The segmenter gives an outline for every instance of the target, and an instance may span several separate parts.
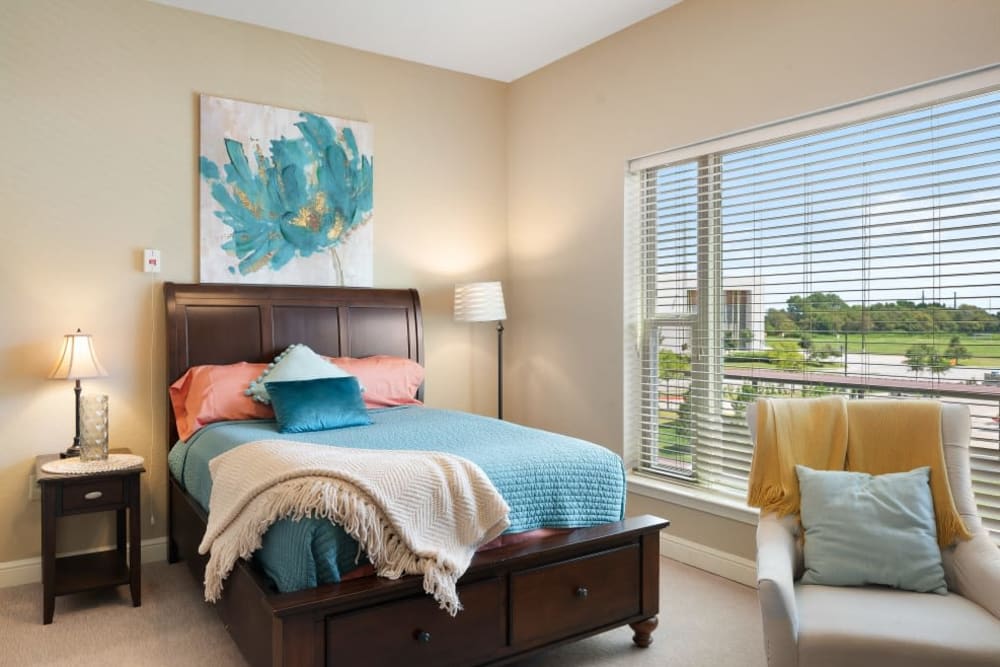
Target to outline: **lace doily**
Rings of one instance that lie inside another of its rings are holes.
[[[108,459],[83,462],[77,457],[52,460],[42,465],[41,470],[48,473],[73,475],[88,474],[138,468],[144,466],[144,460],[142,456],[131,454],[109,454]]]

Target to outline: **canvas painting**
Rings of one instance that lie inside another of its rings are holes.
[[[228,283],[373,286],[373,132],[369,123],[202,95],[200,110],[200,273],[201,282]]]

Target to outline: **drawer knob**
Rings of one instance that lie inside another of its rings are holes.
[[[92,491],[84,494],[84,499],[89,500],[95,500],[100,498],[103,496],[103,492],[99,491]]]
[[[575,591],[575,596],[581,599],[585,599],[589,596],[589,591],[586,587],[580,586]]]
[[[431,642],[431,636],[430,632],[418,630],[415,634],[417,641],[425,644]]]

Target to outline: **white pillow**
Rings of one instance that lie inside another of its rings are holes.
[[[323,357],[317,354],[306,345],[293,344],[280,354],[275,359],[261,375],[251,382],[245,393],[259,403],[270,404],[270,398],[265,386],[265,381],[272,382],[306,380],[325,378],[347,377],[351,375]]]

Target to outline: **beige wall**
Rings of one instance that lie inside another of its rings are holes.
[[[155,526],[144,516],[144,538],[165,534],[164,364],[161,281],[198,281],[197,209],[198,93],[204,93],[370,121],[375,132],[375,285],[419,288],[425,309],[428,404],[491,414],[495,407],[494,337],[490,328],[454,324],[451,320],[451,286],[461,279],[506,279],[505,85],[135,0],[66,1],[6,0],[0,4],[0,220],[2,227],[0,358],[0,563],[39,554],[39,503],[27,501],[28,477],[35,455],[63,450],[73,435],[72,383],[45,380],[59,351],[62,335],[79,327],[91,333],[109,378],[84,382],[84,390],[110,394],[112,446],[128,446],[147,458],[143,503],[155,514]],[[105,523],[74,519],[60,549],[81,548],[106,542]],[[161,248],[164,270],[154,280],[140,272],[139,252],[145,247]]]
[[[625,160],[1000,61],[1000,3],[990,0],[686,0],[679,5],[513,83],[508,98],[508,185],[510,305],[508,371],[511,415],[524,423],[591,439],[622,453],[623,409],[623,173]],[[744,557],[753,557],[753,527],[645,498],[631,497],[629,508],[677,518],[669,533]]]

